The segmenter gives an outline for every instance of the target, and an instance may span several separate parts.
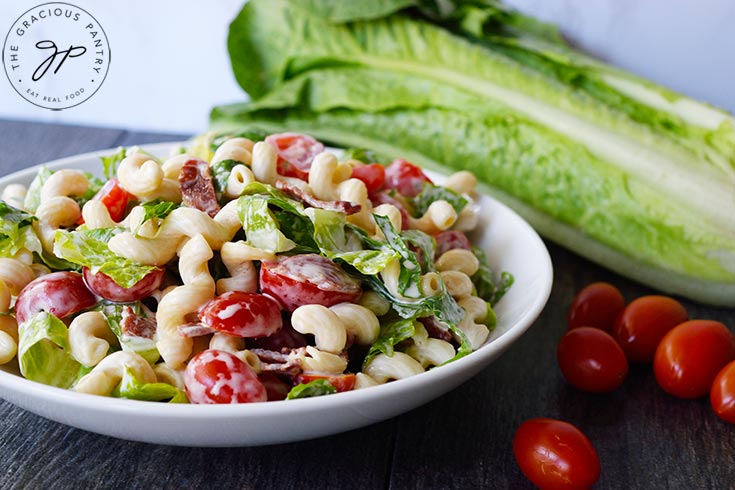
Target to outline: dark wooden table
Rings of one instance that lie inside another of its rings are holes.
[[[236,488],[365,489],[534,488],[516,466],[510,446],[515,429],[526,419],[543,416],[564,419],[580,427],[594,443],[601,459],[602,473],[597,489],[735,489],[735,427],[716,418],[706,399],[687,401],[671,398],[657,386],[650,367],[634,367],[622,388],[609,395],[588,395],[569,387],[562,378],[555,359],[556,344],[565,330],[565,312],[575,291],[592,281],[607,280],[619,286],[629,300],[652,291],[601,268],[553,244],[548,244],[555,270],[553,290],[545,310],[529,331],[496,362],[470,381],[446,395],[402,416],[359,430],[311,441],[259,448],[205,449],[161,446],[124,441],[89,433],[47,420],[0,401],[0,488],[55,489],[113,488],[130,489]],[[183,139],[181,135],[140,133],[127,131],[0,120],[0,176],[27,166],[78,153],[124,145]],[[735,327],[735,309],[718,309],[683,301],[692,317],[721,320],[731,329]]]

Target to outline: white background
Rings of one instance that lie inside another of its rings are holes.
[[[116,1],[70,0],[76,5],[90,12],[106,31],[112,51],[110,70],[103,86],[95,96],[79,106],[59,112],[54,112],[31,105],[14,92],[5,76],[0,74],[0,118],[63,122],[175,133],[194,133],[206,129],[209,109],[216,104],[240,101],[246,97],[232,77],[226,50],[228,24],[242,6],[243,0],[196,1],[192,0],[134,0]],[[596,56],[689,95],[735,111],[735,0],[506,0],[523,11],[558,24],[567,38]],[[25,11],[39,4],[44,0],[1,0],[0,5],[0,35],[2,39],[14,21]]]

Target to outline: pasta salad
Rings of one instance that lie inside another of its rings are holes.
[[[0,364],[15,363],[27,379],[84,393],[152,401],[204,403],[242,403],[301,398],[364,388],[415,375],[465,356],[485,343],[496,322],[493,306],[513,282],[509,272],[494,276],[482,250],[471,245],[467,235],[479,222],[473,201],[476,181],[471,172],[459,171],[438,186],[417,166],[402,159],[386,164],[369,151],[356,149],[333,152],[310,136],[294,133],[266,134],[249,131],[236,134],[204,135],[164,160],[137,148],[123,148],[101,159],[105,180],[78,170],[41,168],[29,186],[10,184],[2,192],[0,204]]]

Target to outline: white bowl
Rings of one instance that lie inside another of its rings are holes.
[[[548,299],[552,283],[552,265],[545,245],[533,229],[514,212],[490,197],[482,196],[479,200],[481,222],[472,240],[487,252],[493,272],[509,271],[516,281],[496,307],[498,325],[485,345],[471,354],[452,363],[409,378],[366,389],[313,398],[240,405],[212,405],[170,404],[119,399],[76,393],[27,380],[18,375],[14,365],[0,366],[0,396],[14,404],[39,415],[65,424],[97,433],[120,438],[153,443],[192,446],[252,446],[281,443],[319,437],[369,425],[406,412],[453,389],[490,364],[526,331],[539,315]],[[101,175],[103,170],[98,156],[113,152],[109,150],[65,158],[46,164],[52,169],[75,168]],[[29,184],[38,168],[30,168],[0,179],[0,189],[11,183]],[[166,156],[178,142],[143,146],[152,154]]]

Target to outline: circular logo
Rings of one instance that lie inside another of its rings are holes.
[[[15,21],[7,35],[3,46],[2,59],[7,77],[16,92],[32,104],[52,110],[61,110],[81,104],[97,92],[106,77],[110,62],[110,48],[106,34],[95,18],[82,8],[63,2],[49,2],[28,10]]]

